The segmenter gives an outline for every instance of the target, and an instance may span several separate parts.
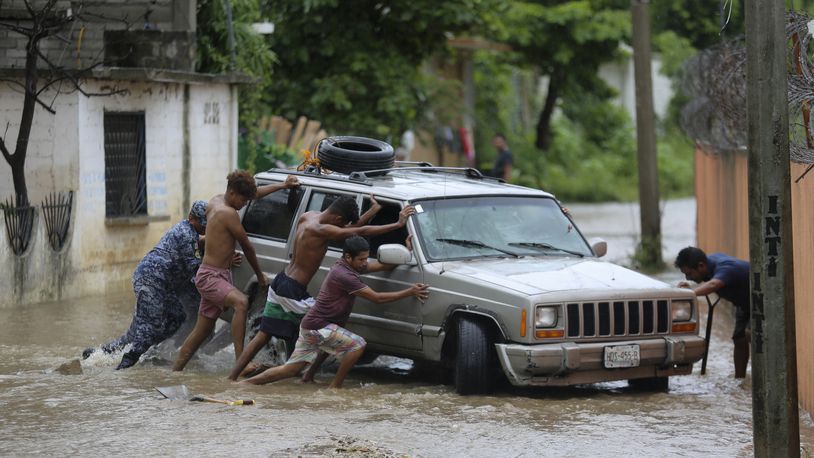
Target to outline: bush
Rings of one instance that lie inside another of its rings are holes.
[[[238,163],[240,168],[248,170],[253,173],[277,167],[281,165],[288,166],[298,165],[302,161],[302,157],[298,152],[283,145],[274,143],[269,132],[261,132],[255,140],[252,135],[243,135],[239,138],[238,151]]]

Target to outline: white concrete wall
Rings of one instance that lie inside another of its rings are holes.
[[[78,184],[78,141],[76,133],[77,117],[77,94],[63,94],[55,99],[53,107],[57,114],[51,114],[39,106],[35,110],[27,153],[25,169],[29,198],[32,204],[39,206],[48,193],[76,189]],[[61,297],[63,291],[70,283],[70,255],[72,225],[65,245],[60,252],[54,252],[49,245],[42,213],[38,210],[35,214],[32,237],[27,251],[21,256],[14,255],[8,242],[4,214],[0,210],[0,292],[0,307],[21,303],[36,303]],[[3,84],[0,89],[0,134],[11,153],[15,151],[19,128],[23,96],[20,91]],[[11,200],[14,195],[11,168],[3,158],[0,162],[0,201]],[[50,91],[43,94],[43,99],[51,101],[55,94]]]
[[[210,89],[199,86],[190,86],[190,129],[194,134],[190,136],[190,145],[192,153],[191,174],[190,184],[192,200],[199,199],[207,200],[215,194],[224,192],[226,187],[226,175],[237,167],[237,93],[224,85],[216,94]]]
[[[156,241],[173,222],[181,217],[180,204],[182,198],[180,174],[182,147],[183,86],[174,83],[166,84],[137,83],[126,85],[130,93],[102,98],[80,98],[79,118],[80,160],[79,178],[81,183],[77,203],[78,217],[76,221],[73,259],[75,272],[88,280],[87,293],[96,294],[126,289],[128,284],[127,273],[150,248],[149,243]],[[105,226],[105,172],[103,124],[105,111],[122,112],[143,111],[145,115],[146,164],[148,216],[169,216],[170,220],[141,225],[123,226]],[[99,91],[103,83],[95,82],[88,86],[88,91]]]
[[[635,125],[636,115],[635,84],[633,59],[632,54],[620,61],[607,63],[600,66],[599,75],[608,85],[616,89],[619,93],[616,101],[627,110]],[[658,56],[654,56],[651,64],[654,111],[659,119],[663,119],[665,115],[670,101],[673,95],[670,79],[660,73],[661,63]]]
[[[0,307],[73,297],[126,291],[130,289],[132,272],[143,255],[147,253],[169,227],[185,217],[183,184],[184,110],[188,107],[190,165],[190,201],[209,198],[225,189],[225,176],[235,166],[237,142],[236,96],[227,84],[196,84],[190,86],[189,99],[185,102],[184,83],[146,83],[90,81],[85,88],[91,93],[115,86],[129,91],[121,95],[87,98],[77,93],[59,95],[55,117],[39,109],[36,115],[26,169],[31,203],[39,204],[46,192],[74,190],[74,207],[68,241],[61,254],[55,255],[45,239],[44,223],[39,214],[35,226],[35,236],[27,253],[21,257],[14,256],[5,237],[5,224],[0,220],[0,290],[15,293],[0,295]],[[105,225],[104,145],[103,124],[105,111],[145,111],[148,203],[148,216],[167,216],[167,220],[135,225],[120,226]],[[0,123],[11,122],[8,138],[13,146],[23,98],[4,87],[0,89]],[[13,195],[10,166],[0,166],[0,197]]]
[[[39,203],[49,192],[75,189],[77,184],[78,153],[78,142],[76,133],[77,121],[77,98],[75,94],[62,94],[56,98],[53,108],[57,113],[53,115],[38,105],[36,106],[27,154],[27,158],[25,167],[29,197],[32,202]],[[14,153],[19,129],[23,97],[21,91],[3,83],[0,87],[0,134],[10,152]],[[11,169],[6,160],[0,160],[0,200],[5,200],[13,196],[14,192]],[[50,101],[54,96],[54,91],[48,91],[41,98]]]

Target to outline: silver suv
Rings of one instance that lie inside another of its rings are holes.
[[[403,229],[371,238],[371,255],[386,263],[400,264],[394,271],[364,275],[364,281],[377,291],[397,290],[416,282],[430,284],[430,299],[423,304],[413,298],[377,305],[358,297],[347,327],[367,339],[367,351],[436,363],[452,374],[458,393],[488,393],[502,376],[518,386],[572,385],[625,379],[658,388],[667,388],[668,376],[688,374],[704,352],[704,341],[698,334],[698,304],[691,290],[677,288],[598,258],[604,254],[605,244],[601,239],[589,244],[552,194],[484,177],[475,169],[434,167],[427,164],[400,164],[384,171],[322,174],[275,169],[255,175],[259,185],[283,181],[290,172],[298,175],[301,188],[279,191],[249,204],[240,215],[257,253],[260,265],[270,278],[285,268],[292,251],[295,223],[303,212],[324,210],[337,196],[348,195],[356,199],[362,212],[369,208],[371,194],[384,207],[369,224],[386,224],[397,220],[400,208],[411,203],[417,212]],[[315,296],[328,270],[341,255],[341,241],[334,242],[308,288]],[[234,272],[235,284],[249,292],[256,280],[246,262]],[[403,244],[408,233],[414,235],[412,254]]]

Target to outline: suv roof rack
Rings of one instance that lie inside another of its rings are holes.
[[[356,183],[373,186],[373,182],[352,179],[349,175],[335,174],[331,174],[329,175],[318,173],[314,170],[308,169],[302,171],[298,170],[275,168],[267,169],[267,172],[276,172],[299,176],[303,176],[323,179],[343,182],[352,181]]]
[[[428,173],[437,173],[441,172],[448,173],[458,173],[462,174],[468,178],[477,179],[482,179],[491,180],[499,182],[506,182],[502,179],[485,175],[475,168],[469,167],[437,167],[425,162],[416,167],[396,167],[384,169],[371,170],[359,172],[353,172],[348,175],[349,180],[362,181],[372,177],[384,175],[392,171],[398,171],[413,170]]]
[[[316,167],[309,167],[303,171],[277,168],[272,168],[267,171],[272,172],[278,172],[301,176],[305,176],[337,181],[350,181],[371,186],[374,184],[368,180],[373,177],[386,175],[390,172],[395,171],[417,171],[427,173],[454,173],[461,174],[470,179],[489,180],[504,183],[506,182],[501,178],[493,177],[485,175],[477,169],[470,167],[452,167],[434,166],[427,162],[410,162],[400,161],[395,163],[396,167],[372,170],[352,172],[348,175],[338,174],[321,174]]]
[[[396,167],[407,167],[411,166],[426,167],[431,167],[435,166],[431,163],[424,161],[395,161],[395,163],[394,163]]]

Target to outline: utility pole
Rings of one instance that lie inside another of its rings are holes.
[[[651,69],[651,38],[649,0],[631,0],[636,107],[638,182],[640,209],[641,243],[638,249],[638,256],[644,268],[653,270],[662,268],[660,215],[656,141],[654,123],[653,95]]]
[[[749,154],[748,168],[751,281],[751,329],[754,453],[756,457],[797,457],[800,453],[794,306],[792,217],[790,187],[789,136],[787,90],[787,46],[784,2],[773,0],[747,0],[746,9],[748,146]]]

